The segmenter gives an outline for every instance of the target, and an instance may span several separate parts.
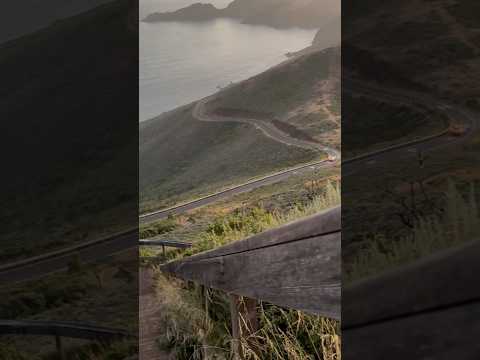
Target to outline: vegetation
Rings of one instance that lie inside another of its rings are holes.
[[[86,322],[102,326],[128,330],[133,332],[137,331],[138,302],[137,281],[138,262],[128,252],[123,259],[117,259],[101,264],[86,264],[78,258],[71,262],[66,273],[53,274],[40,279],[11,285],[0,290],[0,318],[6,319],[54,320]],[[18,359],[47,360],[54,359],[55,341],[53,336],[24,337],[24,336],[3,336],[0,342],[0,359]],[[65,338],[64,343],[70,359],[76,359],[76,355],[81,359],[96,359],[85,354],[112,354],[104,357],[98,356],[98,359],[124,359],[118,354],[131,352],[137,341],[126,344],[116,344],[111,347],[102,348],[97,344],[80,340]],[[119,318],[118,313],[123,314]]]
[[[232,342],[230,313],[227,295],[218,291],[207,290],[175,280],[169,279],[159,273],[157,283],[162,305],[162,327],[166,330],[159,341],[162,348],[170,351],[174,351],[178,359],[200,359],[207,351],[211,358],[228,359]],[[285,309],[262,302],[257,310],[260,322],[260,329],[242,343],[247,359],[340,359],[340,347],[339,324],[334,321],[292,310]],[[334,206],[340,204],[340,190],[339,183],[329,183],[320,192],[304,203],[298,204],[283,212],[267,210],[261,207],[255,207],[237,210],[212,222],[206,231],[200,234],[200,241],[193,248],[176,253],[177,258],[187,256],[226,244],[304,217]]]
[[[171,216],[170,218],[147,224],[141,224],[139,229],[139,233],[140,239],[145,239],[152,238],[156,236],[171,232],[173,230],[177,227],[177,223]]]
[[[417,221],[411,233],[395,241],[386,238],[380,234],[376,234],[367,241],[367,245],[347,267],[344,278],[344,282],[350,282],[361,278],[380,273],[388,269],[397,267],[428,255],[440,250],[452,247],[473,240],[480,235],[480,223],[479,202],[474,183],[470,184],[466,198],[461,194],[458,187],[451,181],[449,181],[448,190],[444,195],[445,208],[442,215],[424,217]]]
[[[0,254],[0,263],[36,255],[134,227],[137,209],[137,126],[138,106],[126,107],[135,92],[124,79],[137,77],[129,64],[130,54],[136,50],[127,46],[138,34],[129,31],[125,18],[129,6],[128,1],[118,0],[70,18],[59,21],[44,29],[3,44],[0,56],[0,76],[2,80],[0,118],[16,119],[2,123],[2,133],[8,134],[2,143],[5,149],[19,149],[4,159],[4,167],[10,169],[10,176],[2,178],[2,205],[0,211],[2,222],[2,247]],[[86,52],[99,54],[94,67],[90,67]],[[118,59],[125,59],[124,65],[112,68],[111,63],[118,63]],[[104,52],[106,42],[112,51]],[[90,76],[84,76],[87,68]],[[112,79],[120,79],[114,85]]]
[[[140,210],[143,212],[171,205],[185,200],[208,194],[255,177],[314,160],[320,154],[314,151],[285,145],[267,137],[252,126],[245,124],[219,122],[215,123],[199,121],[193,118],[190,107],[157,119],[145,122],[140,125]]]
[[[328,79],[331,63],[334,58],[335,50],[330,49],[324,52],[320,51],[311,54],[302,56],[278,67],[275,67],[263,73],[225,90],[221,95],[215,105],[221,108],[233,108],[266,113],[271,113],[276,116],[281,116],[312,97],[313,90],[319,81]]]
[[[263,73],[234,85],[219,93],[215,100],[209,104],[210,111],[228,116],[232,114],[239,116],[245,113],[258,119],[272,122],[283,131],[294,137],[316,141],[333,146],[339,146],[340,137],[336,132],[339,128],[339,111],[325,112],[332,109],[333,98],[340,95],[340,83],[338,74],[340,73],[340,52],[338,48],[332,48],[320,51],[315,51],[293,57],[289,60]]]
[[[84,345],[81,345],[71,350],[67,350],[65,354],[68,359],[77,360],[121,360],[129,358],[133,360],[138,352],[137,340],[125,340],[123,341],[118,341],[111,344],[104,344],[96,343]],[[31,355],[28,356],[18,350],[18,348],[12,344],[2,343],[0,349],[0,359],[5,360],[30,360],[32,359]],[[58,354],[54,351],[50,353],[47,353],[39,358],[37,359],[46,360],[59,360]]]
[[[344,51],[349,48],[358,48],[347,55],[350,59],[354,58],[355,71],[371,80],[411,89],[422,88],[432,94],[436,93],[449,99],[463,104],[478,97],[479,73],[474,64],[479,50],[479,37],[475,30],[479,23],[477,14],[479,7],[478,2],[471,0],[450,2],[446,1],[424,1],[419,3],[408,1],[399,2],[391,1],[368,0],[356,5],[352,4],[348,11],[344,14],[351,24],[359,25],[349,27],[342,35]],[[396,22],[382,22],[386,14],[395,14]],[[363,27],[363,21],[368,25]]]
[[[428,136],[445,129],[447,126],[447,120],[440,114],[424,109],[403,105],[396,105],[378,100],[362,97],[357,97],[347,96],[344,98],[345,106],[351,110],[343,116],[342,140],[343,140],[342,152],[345,158],[364,152],[370,151],[424,136]],[[360,120],[356,114],[363,114]]]

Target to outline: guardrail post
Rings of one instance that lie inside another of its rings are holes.
[[[55,334],[56,346],[56,347],[60,360],[66,360],[65,354],[62,342],[61,336],[57,334],[56,336]]]

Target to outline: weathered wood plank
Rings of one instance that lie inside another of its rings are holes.
[[[383,360],[429,359],[442,360],[480,360],[480,343],[477,336],[480,332],[480,302],[466,305],[420,314],[414,316],[401,318],[372,325],[348,330],[342,332],[342,358],[347,360],[354,359]]]
[[[480,274],[480,242],[472,242],[461,247],[444,251],[411,264],[395,270],[389,271],[379,276],[361,281],[354,285],[345,287],[342,295],[342,324],[344,328],[350,327],[421,311],[480,298],[480,287],[475,285],[478,281],[478,274]]]
[[[169,263],[163,266],[162,270],[183,279],[193,281],[203,285],[230,293],[269,302],[277,305],[296,309],[337,319],[340,317],[341,269],[341,251],[340,208],[336,208],[300,221],[295,222],[236,243],[179,261]]]
[[[184,261],[196,261],[205,258],[217,257],[234,253],[249,251],[263,247],[267,247],[302,238],[314,235],[340,231],[341,227],[341,208],[337,207],[325,211],[302,220],[293,222],[289,224],[270,230],[264,232],[246,239],[200,254],[190,257]]]

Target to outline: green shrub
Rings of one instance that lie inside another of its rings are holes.
[[[139,235],[141,239],[145,239],[150,238],[170,232],[174,230],[177,226],[174,218],[169,217],[168,219],[163,220],[153,223],[145,225],[140,225]]]

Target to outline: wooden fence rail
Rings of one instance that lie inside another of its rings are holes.
[[[341,267],[341,215],[340,206],[321,213],[216,249],[180,260],[168,263],[161,267],[162,271],[182,279],[192,281],[210,288],[221,290],[231,294],[264,301],[274,304],[336,319],[340,319]]]
[[[476,241],[457,248],[440,252],[411,264],[359,282],[344,288],[342,296],[342,341],[344,358],[377,360],[384,359],[400,360],[409,359],[469,359],[474,360],[480,358],[480,343],[476,334],[480,334],[480,288],[477,283],[480,272],[480,242]]]

